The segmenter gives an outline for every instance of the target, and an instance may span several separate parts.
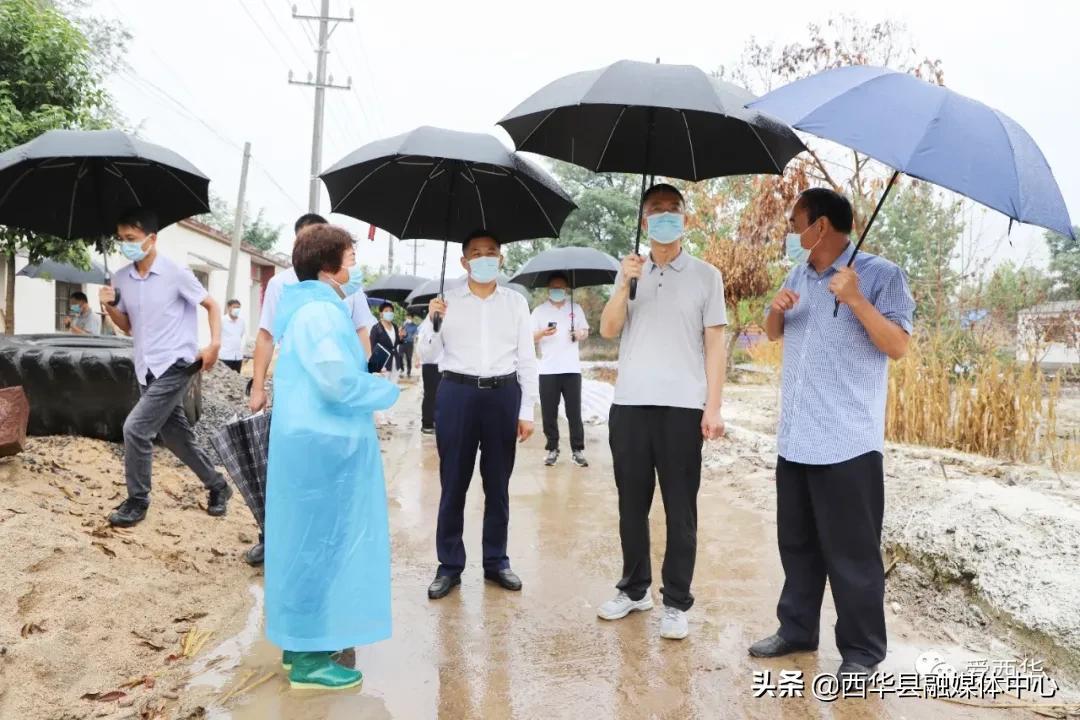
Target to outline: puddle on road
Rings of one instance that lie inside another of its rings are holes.
[[[434,571],[434,531],[439,492],[434,443],[406,419],[386,449],[393,545],[394,638],[356,651],[357,665],[365,674],[364,689],[339,693],[289,690],[278,650],[261,635],[261,595],[242,633],[206,655],[226,655],[228,660],[192,681],[221,688],[231,666],[234,678],[250,671],[278,673],[274,679],[223,707],[209,707],[209,717],[221,720],[298,720],[372,718],[641,718],[995,718],[1032,717],[1024,711],[976,709],[934,701],[891,698],[824,703],[811,698],[752,698],[754,670],[802,670],[809,680],[816,673],[833,673],[841,661],[831,638],[835,614],[827,593],[820,652],[764,661],[747,657],[746,646],[775,630],[775,604],[782,580],[772,515],[738,506],[727,486],[704,482],[699,504],[699,537],[690,638],[679,643],[658,638],[659,608],[610,624],[595,618],[596,606],[612,596],[621,565],[616,497],[604,427],[587,427],[591,468],[585,471],[566,463],[544,469],[542,438],[521,446],[511,489],[510,560],[525,584],[522,593],[508,593],[483,582],[478,562],[483,497],[477,480],[466,509],[466,544],[471,557],[462,585],[443,601],[429,602],[425,589]],[[911,673],[919,656],[931,650],[960,669],[977,654],[928,637],[888,611],[890,650],[882,672]],[[658,492],[653,512],[654,578],[658,586],[665,533]],[[982,658],[1012,660],[1005,648],[991,645]],[[416,403],[412,393],[403,396],[401,407]]]

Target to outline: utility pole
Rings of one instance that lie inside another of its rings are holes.
[[[418,239],[414,239],[413,248],[413,275],[416,276],[417,274],[417,257]]]
[[[245,142],[243,155],[241,175],[232,236],[230,260],[227,283],[226,302],[235,298],[237,267],[243,232],[246,185],[248,172],[251,146],[251,142]]]
[[[325,95],[325,89],[351,90],[351,76],[345,85],[334,85],[332,75],[327,76],[328,39],[341,22],[353,22],[354,14],[351,8],[348,17],[338,17],[330,16],[329,0],[322,0],[319,16],[299,14],[295,5],[293,7],[293,19],[305,21],[317,21],[319,26],[318,38],[316,74],[314,79],[309,71],[306,81],[295,81],[291,70],[289,74],[289,83],[315,88],[314,116],[312,142],[311,173],[309,195],[309,212],[317,213],[319,209],[320,192],[319,179],[322,161],[322,141]]]
[[[389,232],[387,233],[388,239],[388,262],[387,271],[388,275],[393,273],[394,265],[393,237]]]

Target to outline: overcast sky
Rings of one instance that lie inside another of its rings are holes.
[[[328,91],[323,168],[369,141],[428,124],[469,131],[496,131],[492,124],[532,92],[559,76],[625,59],[695,64],[707,71],[735,61],[749,37],[780,43],[804,40],[808,23],[846,12],[870,22],[891,18],[906,23],[920,52],[943,61],[948,86],[1011,115],[1036,139],[1054,170],[1074,222],[1080,222],[1080,169],[1075,128],[1080,117],[1080,85],[1074,75],[1080,64],[1080,3],[1054,1],[957,3],[923,0],[879,4],[842,0],[724,3],[711,0],[677,3],[549,0],[539,3],[472,0],[456,3],[432,0],[333,2],[331,12],[347,16],[351,6],[357,21],[340,25],[331,38],[329,67],[337,83],[352,75],[353,91]],[[289,226],[307,208],[313,90],[286,84],[290,68],[301,79],[314,70],[313,25],[291,19],[291,0],[186,0],[182,2],[95,0],[91,12],[122,19],[134,36],[125,53],[131,68],[108,83],[124,114],[146,138],[179,151],[211,178],[211,189],[235,203],[244,140],[252,142],[254,160],[247,193],[252,208],[264,207],[273,222]],[[360,236],[360,262],[377,267],[386,263],[388,237],[381,230],[375,243],[366,241],[366,225],[341,216],[332,216]],[[1046,261],[1041,231],[1021,229],[1001,253],[1017,260]],[[441,244],[421,241],[419,273],[435,277],[441,257]],[[999,236],[1005,226],[991,210],[973,217],[987,239]],[[395,264],[411,272],[412,242],[395,243]],[[295,0],[301,13],[313,13],[318,0]],[[321,211],[330,205],[324,191]]]

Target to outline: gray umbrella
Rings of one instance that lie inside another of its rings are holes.
[[[74,284],[95,284],[102,285],[106,283],[106,271],[95,263],[91,263],[91,269],[83,270],[70,264],[44,259],[40,265],[28,265],[17,273],[20,276],[50,280]]]
[[[806,148],[789,126],[771,117],[744,107],[755,97],[744,89],[713,77],[695,66],[637,62],[624,60],[600,69],[577,73],[555,80],[524,101],[498,123],[511,135],[519,151],[533,152],[577,164],[595,172],[641,173],[643,195],[648,175],[657,175],[694,181],[723,176],[757,173],[781,174],[789,161]],[[639,216],[635,253],[640,245],[641,221]]]
[[[576,287],[586,287],[613,283],[620,269],[618,261],[611,256],[597,249],[588,247],[560,247],[544,251],[529,260],[510,281],[532,288],[546,287],[553,274],[565,274],[572,289]]]
[[[573,293],[575,288],[610,284],[614,282],[621,267],[615,258],[594,248],[584,247],[561,247],[544,251],[528,261],[511,280],[531,288],[547,287],[553,275],[565,275],[570,286],[571,318],[571,338],[574,339]]]
[[[429,281],[425,278],[409,275],[395,274],[384,277],[365,287],[365,292],[395,303],[402,303],[414,289]]]

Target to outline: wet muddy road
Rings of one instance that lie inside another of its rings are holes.
[[[620,570],[617,507],[605,426],[587,426],[589,469],[573,467],[566,456],[555,468],[543,468],[543,440],[539,433],[521,448],[511,486],[510,559],[525,588],[511,594],[483,581],[479,560],[483,495],[477,479],[472,488],[466,514],[466,544],[471,558],[461,586],[441,601],[428,601],[425,590],[435,571],[434,534],[439,488],[434,438],[418,433],[419,389],[410,386],[393,411],[395,438],[384,446],[393,542],[394,638],[356,651],[356,663],[366,676],[362,691],[336,693],[289,691],[284,673],[225,708],[210,708],[210,717],[240,720],[391,718],[841,718],[993,718],[1034,717],[1026,711],[976,709],[937,701],[890,697],[825,703],[808,696],[801,699],[755,698],[752,691],[754,670],[801,670],[809,675],[835,671],[840,659],[831,638],[835,615],[827,596],[820,652],[765,662],[747,657],[746,646],[775,629],[775,602],[782,579],[772,515],[742,504],[726,483],[706,472],[699,501],[699,546],[689,638],[677,643],[659,638],[660,607],[611,624],[596,618],[596,607],[612,596]],[[890,653],[882,671],[912,673],[917,656],[936,649],[956,665],[970,657],[931,632],[922,632],[889,611]],[[263,674],[279,666],[280,652],[254,631],[233,678],[253,670]],[[654,579],[659,580],[665,530],[659,492],[653,509]],[[231,679],[213,674],[194,682],[228,686]]]

